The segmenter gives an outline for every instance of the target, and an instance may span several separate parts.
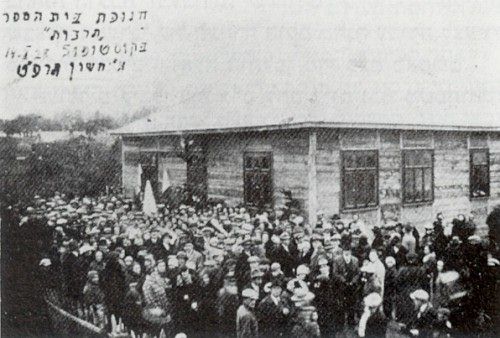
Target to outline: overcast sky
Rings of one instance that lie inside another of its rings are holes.
[[[115,116],[147,109],[155,112],[189,100],[196,100],[200,93],[217,92],[216,97],[232,98],[243,101],[256,100],[256,96],[290,94],[314,99],[333,83],[339,100],[340,90],[364,89],[360,92],[370,96],[399,90],[394,97],[412,96],[414,101],[428,101],[440,112],[443,96],[457,101],[456,113],[464,119],[474,118],[470,112],[483,114],[491,121],[500,115],[500,1],[439,0],[427,1],[365,0],[361,1],[207,0],[74,1],[37,0],[35,7],[32,0],[1,0],[2,13],[29,10],[69,12],[82,12],[82,23],[78,29],[99,27],[104,38],[98,43],[91,39],[76,41],[77,45],[147,41],[147,52],[123,58],[126,62],[124,72],[112,71],[110,67],[101,73],[76,73],[70,82],[66,70],[70,61],[80,62],[82,58],[61,58],[64,41],[50,41],[47,29],[76,29],[70,24],[41,22],[6,22],[6,17],[2,15],[0,26],[1,87],[0,117],[11,118],[19,114],[35,113],[51,117],[62,112],[79,111],[88,116],[97,112]],[[9,49],[22,50],[27,44],[35,48],[51,48],[48,63],[61,62],[63,68],[58,78],[42,75],[35,78],[20,78],[16,73],[18,61],[4,57]],[[146,20],[95,26],[98,11],[115,12],[148,10]],[[396,107],[404,114],[406,100]],[[98,62],[103,58],[84,59]],[[382,100],[391,101],[390,94]],[[431,98],[429,93],[440,93]]]

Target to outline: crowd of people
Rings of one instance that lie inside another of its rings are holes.
[[[134,202],[118,194],[96,198],[70,198],[58,193],[47,200],[37,196],[20,221],[20,227],[50,243],[39,262],[40,277],[47,292],[61,294],[69,311],[83,307],[105,316],[116,315],[131,331],[155,333],[162,329],[168,335],[239,337],[331,337],[355,334],[361,337],[382,337],[390,329],[404,335],[422,337],[458,335],[494,329],[498,261],[496,246],[485,236],[477,236],[473,216],[459,215],[448,223],[441,214],[420,233],[410,224],[402,224],[396,220],[370,225],[355,216],[347,220],[334,215],[328,218],[319,211],[316,224],[307,224],[302,216],[282,209],[258,212],[241,207],[230,207],[220,204],[205,207],[182,205],[174,209],[160,204],[156,213],[146,214]]]

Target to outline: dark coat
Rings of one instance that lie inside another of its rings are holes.
[[[347,264],[343,257],[337,257],[333,262],[332,267],[332,271],[333,279],[339,281],[342,286],[350,288],[358,286],[360,278],[359,260],[356,257],[352,256],[350,262]]]
[[[102,274],[101,286],[105,296],[105,302],[110,314],[115,314],[115,316],[122,316],[123,307],[123,301],[128,288],[126,285],[125,274],[117,258],[117,255],[111,255],[108,260],[105,268]]]
[[[396,262],[396,266],[398,269],[403,266],[406,265],[407,259],[406,261],[406,256],[408,252],[406,248],[402,245],[398,245],[399,250],[396,253],[395,246],[391,245],[387,251],[386,256],[391,256],[395,258]]]
[[[385,337],[388,323],[388,319],[385,316],[381,311],[377,311],[372,315],[369,318],[366,324],[365,334],[365,338],[378,338]]]
[[[255,316],[253,312],[252,312],[243,305],[242,305],[237,309],[236,324],[237,338],[255,338],[259,336],[259,331],[257,318]]]
[[[297,259],[295,255],[289,250],[287,251],[281,244],[279,247],[275,248],[271,254],[271,261],[280,263],[282,271],[286,277],[293,277],[294,273],[294,269],[296,268]]]
[[[333,336],[335,331],[342,325],[342,321],[344,316],[344,312],[341,306],[341,296],[336,289],[333,282],[329,279],[320,278],[311,283],[311,290],[315,295],[314,304],[317,310],[318,316],[318,323],[322,335],[326,337]]]
[[[430,307],[420,314],[420,316],[416,316],[413,320],[410,325],[410,329],[417,329],[419,332],[418,337],[433,337],[433,333],[436,327],[437,321],[437,314],[434,308]]]
[[[403,322],[407,323],[410,319],[413,313],[413,304],[409,297],[412,292],[418,289],[429,289],[429,285],[426,285],[426,275],[424,269],[418,266],[404,266],[398,270],[398,273],[396,279],[396,291],[397,319]]]
[[[283,309],[288,307],[287,305],[281,298],[276,306],[270,295],[267,295],[259,304],[257,310],[257,315],[259,323],[259,335],[262,337],[278,337],[284,335],[287,326],[287,322],[288,316],[283,313]]]
[[[78,264],[78,257],[72,253],[68,253],[64,259],[62,265],[63,277],[66,293],[69,298],[75,300],[75,301],[79,299],[83,290],[79,277]]]
[[[240,303],[239,298],[237,293],[230,293],[224,288],[219,291],[217,299],[217,310],[219,322],[218,329],[219,333],[224,337],[229,336],[234,337],[236,333],[236,322],[235,320],[237,311]]]
[[[242,252],[238,257],[236,262],[235,271],[236,284],[238,288],[239,292],[241,292],[246,284],[250,282],[248,273],[250,270],[250,266],[248,262],[249,255],[244,252]]]

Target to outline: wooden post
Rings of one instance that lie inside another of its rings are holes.
[[[315,225],[317,220],[317,179],[316,172],[317,174],[316,166],[317,144],[317,134],[315,130],[310,130],[308,140],[309,140],[308,163],[307,162],[308,176],[308,221],[313,229]]]

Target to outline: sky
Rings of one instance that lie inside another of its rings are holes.
[[[21,114],[37,113],[48,118],[75,111],[91,117],[97,111],[104,115],[115,116],[146,110],[159,114],[166,109],[208,97],[214,110],[231,102],[239,109],[248,105],[258,110],[260,101],[276,100],[276,104],[293,110],[296,100],[321,100],[324,95],[329,97],[322,106],[327,111],[331,105],[346,110],[346,114],[356,114],[356,102],[363,101],[364,110],[374,104],[392,114],[423,114],[422,119],[442,112],[466,121],[480,115],[482,120],[500,123],[500,1],[426,0],[403,1],[391,0],[368,1],[282,0],[140,0],[103,1],[91,0],[38,0],[35,7],[32,0],[0,0],[1,12],[9,14],[9,23],[3,14],[0,23],[0,117],[9,119]],[[46,59],[32,61],[43,64],[61,63],[59,77],[41,74],[35,78],[18,76],[17,66],[29,60],[5,57],[14,49],[19,55],[29,44],[32,51],[50,48]],[[146,52],[131,55],[63,57],[65,44],[79,47],[106,44],[112,45],[127,43],[129,49],[132,43],[146,42]],[[50,40],[52,30],[71,30],[100,28],[103,40],[80,38],[74,41]],[[105,12],[109,21],[112,11],[136,13],[132,21],[96,24],[97,12]],[[105,71],[75,72],[69,81],[69,62],[106,63]],[[63,21],[49,22],[50,12],[65,13],[82,12],[79,26]],[[13,12],[26,12],[42,11],[42,22],[13,20]],[[124,69],[118,72],[115,58],[126,63]],[[146,19],[137,20],[138,11],[147,11]],[[217,111],[210,111],[206,118],[217,118]]]

